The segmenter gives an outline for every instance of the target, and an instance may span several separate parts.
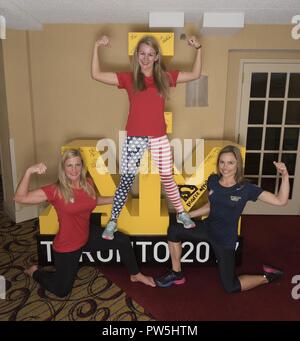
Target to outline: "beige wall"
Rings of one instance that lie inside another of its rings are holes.
[[[38,180],[39,184],[54,180],[60,146],[70,140],[77,138],[95,138],[106,137],[117,139],[119,130],[125,128],[128,106],[128,101],[125,91],[93,81],[90,76],[90,65],[93,43],[98,36],[104,33],[111,37],[112,48],[101,50],[101,66],[108,71],[127,70],[129,61],[127,53],[127,33],[131,31],[140,31],[147,30],[147,26],[115,25],[46,25],[43,31],[25,31],[8,30],[2,53],[5,77],[5,88],[1,93],[1,114],[5,105],[5,90],[7,103],[7,125],[9,125],[9,136],[14,139],[17,164],[17,178],[19,179],[27,166],[36,161],[44,161],[49,167],[48,175]],[[202,37],[203,53],[203,74],[208,75],[208,107],[185,108],[185,85],[180,84],[171,91],[171,99],[165,108],[173,112],[173,137],[186,138],[233,138],[234,134],[238,81],[239,63],[241,58],[300,58],[300,41],[293,40],[290,35],[291,26],[268,26],[250,25],[234,36]],[[168,63],[168,67],[189,70],[192,65],[195,51],[187,47],[185,42],[175,38],[175,56]],[[196,28],[192,25],[186,25],[186,34],[197,33]],[[1,129],[1,139],[7,140],[5,133]]]

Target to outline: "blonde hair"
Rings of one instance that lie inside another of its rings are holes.
[[[144,79],[144,75],[141,71],[140,64],[139,66],[138,56],[139,50],[142,44],[145,44],[149,46],[154,49],[158,60],[154,62],[153,71],[153,77],[155,85],[159,92],[162,97],[167,98],[169,93],[169,76],[167,72],[166,73],[166,68],[162,60],[162,55],[160,47],[158,41],[154,37],[150,36],[145,36],[140,39],[134,51],[132,62],[133,72],[133,83],[135,91],[142,91],[146,89],[146,87]]]
[[[66,203],[73,202],[74,198],[74,195],[70,180],[68,178],[65,173],[65,163],[69,158],[79,157],[81,161],[82,167],[80,176],[79,185],[90,197],[95,197],[95,192],[92,186],[88,183],[86,175],[87,172],[81,155],[79,150],[72,149],[68,149],[64,151],[64,152],[59,163],[58,170],[58,175],[57,186],[59,193],[64,199]]]
[[[235,181],[240,184],[244,182],[244,172],[243,161],[240,150],[238,147],[232,145],[228,145],[221,149],[220,151],[217,158],[217,162],[216,167],[217,173],[221,178],[221,174],[219,170],[219,163],[221,155],[225,153],[232,153],[237,161],[237,170],[235,176]]]

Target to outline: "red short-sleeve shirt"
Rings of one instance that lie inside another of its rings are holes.
[[[74,203],[66,203],[63,197],[58,194],[57,186],[54,184],[41,187],[45,193],[49,202],[53,205],[57,213],[59,224],[59,230],[53,242],[53,249],[58,252],[71,252],[77,250],[87,243],[89,235],[89,222],[91,213],[96,206],[96,199],[90,196],[82,189],[74,189]]]
[[[129,98],[130,106],[126,128],[128,136],[151,136],[158,137],[166,134],[166,127],[164,115],[165,101],[163,97],[159,93],[155,85],[153,77],[144,77],[146,89],[142,91],[135,92],[133,85],[133,76],[131,72],[121,72],[117,74],[120,89],[126,89]],[[171,87],[175,87],[178,77],[179,71],[172,71],[168,72],[170,84]]]

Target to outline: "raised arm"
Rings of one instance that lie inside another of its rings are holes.
[[[113,196],[109,197],[101,197],[97,196],[97,205],[103,205],[112,204],[113,202],[114,197]]]
[[[276,195],[272,193],[267,191],[263,191],[259,196],[258,199],[264,202],[272,205],[281,206],[285,206],[288,202],[289,192],[290,188],[289,181],[289,175],[286,167],[285,164],[280,162],[278,163],[274,161],[273,163],[275,166],[277,170],[282,176],[282,180],[280,188],[278,194]]]
[[[190,72],[179,72],[177,80],[177,83],[183,83],[194,80],[199,79],[201,75],[202,62],[202,58],[201,54],[202,52],[202,48],[200,43],[195,36],[193,36],[188,39],[188,45],[196,49],[196,54],[192,71]]]
[[[107,36],[103,36],[98,40],[96,41],[94,46],[92,59],[91,70],[91,75],[93,79],[108,85],[113,85],[118,86],[118,79],[116,73],[112,72],[103,72],[100,67],[99,62],[98,50],[99,46],[108,47],[110,47],[110,42],[108,37]]]
[[[28,168],[25,173],[20,183],[19,184],[15,194],[14,200],[18,203],[25,204],[38,204],[47,201],[47,197],[43,190],[39,189],[31,191],[28,190],[29,188],[30,179],[31,175],[35,173],[39,174],[43,174],[45,173],[47,168],[46,167],[43,163],[39,163]]]
[[[200,208],[196,210],[189,212],[189,216],[192,218],[204,216],[207,216],[210,212],[210,202],[207,203]]]

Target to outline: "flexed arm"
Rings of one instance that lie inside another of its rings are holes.
[[[118,79],[116,73],[112,72],[102,72],[99,63],[98,49],[100,46],[109,47],[110,47],[110,42],[108,37],[107,36],[103,36],[98,40],[96,41],[94,46],[92,59],[91,70],[91,76],[93,79],[108,85],[114,85],[118,86]]]
[[[18,203],[25,204],[38,204],[47,201],[47,197],[45,193],[42,189],[32,190],[34,191],[29,191],[29,187],[30,179],[31,175],[35,173],[39,174],[43,174],[45,173],[47,169],[45,165],[43,163],[39,163],[28,168],[25,173],[20,183],[19,184],[15,194],[14,200]]]
[[[282,176],[282,180],[280,188],[278,194],[276,195],[272,193],[267,191],[263,191],[259,196],[258,199],[269,204],[279,206],[285,206],[288,202],[289,192],[290,188],[289,181],[289,175],[286,167],[284,163],[280,162],[279,163],[274,161],[273,163],[275,166],[277,170]]]
[[[193,36],[188,39],[188,45],[196,49],[196,54],[194,62],[192,71],[190,72],[179,72],[178,78],[177,79],[177,83],[183,83],[194,80],[199,79],[201,75],[202,63],[202,48],[200,43],[196,37],[194,36]]]

